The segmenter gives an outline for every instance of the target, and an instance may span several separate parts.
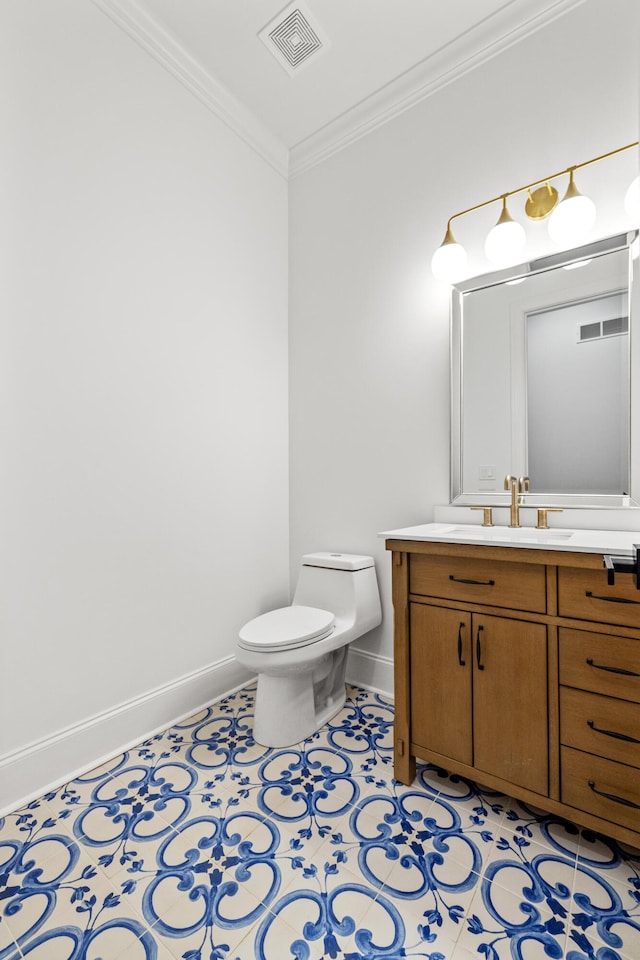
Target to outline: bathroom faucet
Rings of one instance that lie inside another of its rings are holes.
[[[519,502],[518,498],[521,485],[517,478],[508,474],[505,476],[504,485],[504,490],[510,490],[511,495],[510,514],[510,521],[509,526],[513,528],[520,527],[519,516]]]

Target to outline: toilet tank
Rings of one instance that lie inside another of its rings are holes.
[[[369,556],[335,553],[316,553],[303,556],[301,568],[292,604],[316,607],[333,612],[336,617],[353,622],[362,627],[362,633],[376,626],[381,622],[380,600],[373,558]]]

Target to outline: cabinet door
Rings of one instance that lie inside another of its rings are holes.
[[[476,768],[542,794],[548,792],[547,639],[545,625],[497,617],[473,615],[474,674],[473,685],[474,752]]]
[[[472,725],[472,665],[470,639],[471,617],[469,613],[412,602],[410,607],[411,723],[411,741],[447,757],[469,764],[473,764]]]

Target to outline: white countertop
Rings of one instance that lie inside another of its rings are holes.
[[[542,530],[532,527],[511,528],[503,526],[484,527],[480,524],[428,523],[384,532],[377,535],[386,539],[491,545],[519,548],[552,550],[624,556],[635,556],[634,544],[640,544],[640,531],[604,530],[557,528]]]

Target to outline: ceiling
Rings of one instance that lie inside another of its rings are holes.
[[[244,116],[244,128],[262,129],[274,152],[281,148],[294,166],[304,166],[394,115],[517,40],[543,26],[584,0],[302,0],[298,3],[286,3],[281,0],[93,0],[122,25],[134,25],[139,43],[150,37],[180,69],[173,72],[197,74],[197,86],[213,88],[228,115],[236,102]],[[322,49],[290,74],[259,37],[260,32],[283,11],[299,9],[322,38]]]

